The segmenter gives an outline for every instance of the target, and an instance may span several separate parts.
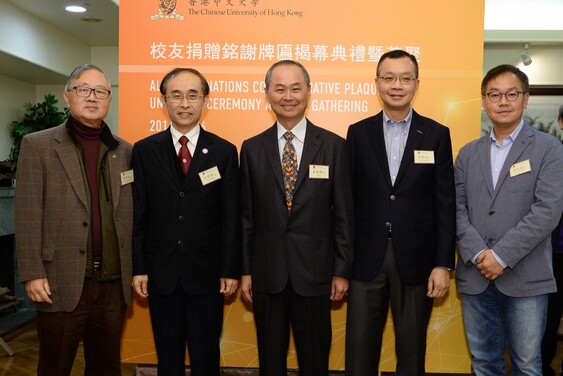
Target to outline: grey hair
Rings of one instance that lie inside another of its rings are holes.
[[[281,65],[291,65],[299,67],[302,70],[306,84],[307,88],[311,88],[310,77],[307,71],[304,66],[300,63],[292,60],[282,60],[273,64],[269,69],[266,74],[265,79],[265,90],[267,91],[270,85],[271,78],[273,70],[277,67]]]
[[[93,64],[84,64],[77,66],[72,72],[68,78],[67,82],[65,86],[65,91],[69,91],[72,90],[72,86],[73,82],[81,76],[85,71],[92,70],[96,70],[103,74],[107,81],[110,88],[111,88],[111,84],[109,79],[107,75],[102,71],[102,69],[97,66]]]

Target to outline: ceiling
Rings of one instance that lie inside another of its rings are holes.
[[[117,47],[119,42],[119,0],[5,0],[13,5],[70,35],[92,47]],[[563,23],[559,10],[563,8],[563,0],[535,0],[533,7],[536,13],[549,14],[558,14],[552,22],[547,22],[541,17],[529,17],[530,0],[485,0],[485,44],[520,44],[525,41],[537,44],[552,44],[563,45],[563,28],[555,20],[560,19]],[[0,52],[0,73],[12,77],[37,84],[51,84],[63,82],[66,77],[34,64],[16,58]],[[79,14],[66,12],[64,7],[71,4],[86,4],[87,12]],[[544,26],[532,26],[530,19],[541,19],[539,25],[555,26],[556,30],[538,30]],[[84,22],[84,18],[99,19],[99,22]],[[513,24],[508,24],[506,20],[512,20]],[[133,0],[137,1],[157,1],[155,0]]]
[[[107,47],[118,46],[119,18],[119,0],[7,0],[12,4],[73,36],[92,47]],[[529,0],[485,0],[485,42],[498,43],[522,42],[524,35],[532,41],[543,43],[563,43],[563,18],[560,13],[563,8],[563,0],[535,0],[532,8]],[[66,12],[63,8],[70,4],[86,4],[87,12],[79,14]],[[100,22],[85,22],[83,18],[100,19]]]
[[[87,44],[93,47],[107,47],[118,46],[119,18],[119,0],[8,0],[11,4],[57,28]],[[84,13],[72,13],[65,11],[65,6],[72,4],[86,4],[88,10]],[[97,19],[102,20],[99,22],[85,22],[82,18]]]

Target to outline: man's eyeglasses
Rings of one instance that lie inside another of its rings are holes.
[[[72,87],[69,91],[75,90],[77,96],[82,97],[89,97],[92,91],[93,92],[94,92],[95,97],[99,99],[107,99],[111,93],[111,91],[109,90],[97,88],[93,88],[82,86],[74,86],[76,87]]]
[[[404,76],[406,77],[386,76],[377,76],[377,78],[382,80],[384,83],[389,84],[395,83],[398,79],[402,85],[409,85],[414,83],[417,79],[417,77],[412,77]]]
[[[167,96],[166,97],[169,102],[174,103],[178,103],[182,102],[185,98],[188,102],[193,103],[198,102],[198,100],[205,96],[195,93],[190,93],[185,96],[183,94],[179,93],[174,93],[174,94]]]
[[[486,95],[491,102],[496,102],[500,101],[503,95],[504,95],[507,100],[510,101],[515,101],[519,98],[520,94],[524,94],[524,92],[520,91],[513,90],[503,93],[494,91],[492,92],[487,93]]]

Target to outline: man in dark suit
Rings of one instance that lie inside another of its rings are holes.
[[[241,151],[241,186],[243,233],[243,264],[241,286],[243,297],[253,305],[257,331],[260,374],[264,376],[279,376],[287,374],[286,358],[291,324],[293,331],[301,376],[322,376],[328,374],[328,359],[332,334],[329,302],[342,299],[348,288],[352,257],[353,218],[349,164],[344,139],[311,123],[305,116],[310,94],[310,80],[306,69],[297,62],[285,60],[275,63],[267,72],[265,82],[266,96],[278,121],[264,132],[244,142]]]
[[[39,337],[39,354],[38,375],[70,375],[80,340],[84,343],[85,375],[120,375],[120,335],[127,308],[131,301],[131,240],[133,207],[130,179],[131,145],[112,134],[104,120],[111,103],[111,86],[109,80],[99,67],[85,63],[72,72],[65,87],[64,98],[70,110],[70,117],[67,122],[56,127],[27,135],[23,140],[19,159],[15,203],[15,231],[20,281],[25,282],[25,290],[37,309],[37,329]]]
[[[383,112],[350,126],[347,139],[351,159],[356,223],[354,265],[348,300],[346,347],[346,369],[349,376],[377,376],[381,349],[382,337],[390,303],[395,329],[397,363],[396,375],[423,375],[425,371],[426,333],[434,298],[441,298],[448,291],[450,278],[449,271],[454,267],[455,237],[455,198],[452,151],[449,130],[431,119],[421,116],[412,109],[411,102],[419,86],[418,65],[415,57],[400,49],[383,54],[378,64],[376,83],[377,91],[383,103]]]
[[[133,149],[132,164],[135,176],[133,191],[134,208],[133,251],[133,285],[137,294],[148,300],[158,359],[158,373],[162,375],[184,375],[184,360],[187,341],[192,375],[218,376],[220,372],[220,336],[222,329],[224,297],[235,293],[240,275],[240,225],[238,159],[235,146],[202,128],[199,123],[202,111],[208,99],[209,85],[205,78],[196,70],[188,68],[175,68],[162,79],[160,88],[162,99],[171,120],[171,126],[168,130],[148,137],[136,143]]]

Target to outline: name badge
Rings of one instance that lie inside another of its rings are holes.
[[[309,172],[309,178],[312,179],[329,179],[329,166],[327,165],[310,165]]]
[[[217,166],[211,168],[201,172],[198,174],[202,183],[203,187],[204,186],[210,183],[221,179],[221,176]]]
[[[514,177],[522,174],[531,171],[531,167],[529,159],[524,161],[513,164],[510,169],[510,177]]]
[[[415,164],[433,164],[435,163],[434,156],[434,151],[432,150],[415,150],[414,153],[414,160]]]
[[[121,178],[121,186],[126,185],[134,182],[134,172],[133,170],[129,170],[127,171],[121,172],[120,176]]]

